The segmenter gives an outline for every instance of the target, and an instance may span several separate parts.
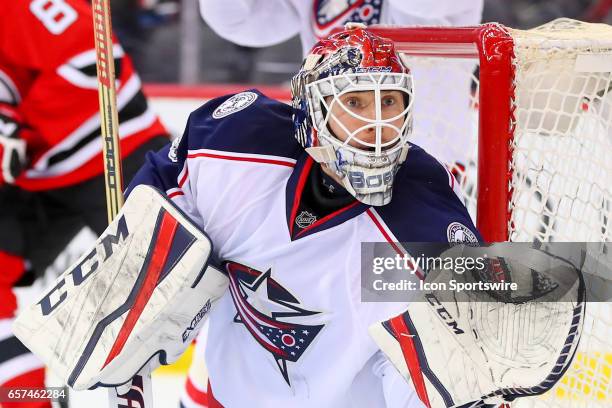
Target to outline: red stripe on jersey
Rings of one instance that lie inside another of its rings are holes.
[[[293,168],[295,166],[294,163],[287,162],[279,160],[268,159],[260,158],[242,157],[225,155],[208,153],[192,153],[187,156],[187,158],[207,157],[211,158],[215,158],[228,160],[241,161],[253,162],[271,164],[285,166]]]
[[[181,196],[185,194],[181,191],[176,191],[172,193],[171,193],[166,197],[171,198],[178,196]]]
[[[187,167],[185,167],[185,172],[183,176],[179,182],[178,185],[178,187],[182,187],[188,178],[189,172]]]
[[[394,249],[399,255],[403,255],[407,254],[406,251],[399,247],[391,238],[384,227],[373,213],[371,208],[365,211],[370,217],[379,230],[383,235],[386,240]],[[415,273],[422,281],[424,278],[424,273],[418,268],[418,264],[415,268],[415,266],[409,258],[407,261],[411,266],[412,270],[416,271]]]
[[[214,396],[211,388],[210,381],[208,383],[208,398],[209,396],[208,403],[208,408],[224,408],[221,403],[220,403],[216,400]]]
[[[168,213],[164,213],[159,230],[158,238],[152,253],[150,262],[147,269],[142,287],[121,328],[104,364],[103,368],[120,353],[152,294],[158,282],[159,277],[166,262],[168,255],[168,249],[170,247],[178,226],[178,221],[172,218]]]
[[[429,408],[431,407],[417,354],[415,346],[410,333],[406,325],[402,315],[399,315],[389,321],[392,329],[399,343],[412,380],[420,400]]]
[[[188,376],[186,381],[185,388],[187,394],[192,401],[204,407],[209,406],[207,405],[209,398],[207,392],[201,390],[196,387],[192,382],[190,377]]]
[[[372,213],[371,209],[369,209],[366,211],[374,223],[387,241],[394,249],[398,254],[402,255],[406,252],[400,249],[388,234],[383,226],[379,221],[376,216]]]
[[[100,152],[82,166],[71,172],[54,177],[36,179],[21,177],[17,180],[16,185],[25,190],[32,191],[40,191],[65,187],[74,185],[100,175],[103,173],[103,167],[102,152]],[[120,146],[121,156],[122,159],[126,158],[143,144],[153,138],[165,135],[164,130],[160,123],[156,121],[159,125],[158,132],[150,132],[155,126],[148,129],[138,134],[133,135],[126,139],[121,140]]]

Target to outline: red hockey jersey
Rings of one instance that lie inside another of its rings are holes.
[[[0,18],[0,103],[13,105],[23,120],[24,129],[20,135],[28,142],[29,167],[15,183],[20,187],[29,190],[42,190],[75,184],[102,173],[100,122],[92,15],[89,3],[83,0],[12,0],[3,2]],[[122,157],[128,155],[144,142],[157,135],[165,135],[166,131],[148,105],[142,92],[140,79],[134,70],[132,63],[119,44],[115,41],[114,52],[117,82],[117,103],[119,115]]]

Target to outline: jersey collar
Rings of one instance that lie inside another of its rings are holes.
[[[291,240],[296,240],[327,229],[332,228],[342,223],[359,215],[370,207],[356,200],[350,204],[316,221],[311,225],[298,232],[299,228],[294,227],[297,214],[300,206],[300,202],[309,173],[316,164],[312,159],[305,151],[298,159],[293,172],[288,180],[286,188],[286,216],[289,233]]]

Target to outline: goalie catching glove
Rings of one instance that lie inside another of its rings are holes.
[[[92,249],[57,279],[53,286],[33,305],[20,314],[13,327],[17,337],[55,373],[74,389],[80,390],[102,386],[116,386],[127,382],[150,360],[159,364],[169,364],[178,359],[199,330],[213,303],[224,294],[228,285],[227,277],[209,264],[211,243],[205,234],[201,231],[168,200],[150,186],[138,186],[133,191],[118,215]]]
[[[424,282],[448,284],[451,278],[460,283],[513,282],[518,284],[518,290],[482,291],[461,291],[441,290],[425,291],[421,300],[410,304],[406,312],[396,317],[370,326],[370,333],[377,344],[406,380],[411,380],[422,402],[428,407],[480,406],[484,403],[500,403],[522,397],[541,394],[549,390],[563,375],[573,359],[579,341],[585,310],[584,284],[580,271],[571,263],[537,249],[529,248],[509,253],[504,243],[482,248],[456,246],[441,255],[469,256],[473,259],[486,253],[489,258],[483,269],[477,272],[473,270],[460,274],[437,270],[429,273]]]

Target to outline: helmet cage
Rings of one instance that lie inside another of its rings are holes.
[[[391,155],[404,147],[412,128],[412,79],[409,73],[347,73],[314,81],[306,86],[309,112],[317,137],[336,147],[373,158]],[[341,97],[348,93],[374,91],[375,101],[375,118],[369,118],[359,115],[346,106]],[[404,94],[405,108],[394,117],[382,118],[382,99],[381,95],[383,91],[398,91]],[[354,130],[350,131],[341,120],[337,119],[333,113],[331,108],[335,103],[346,113],[365,124]],[[367,142],[356,137],[359,133],[370,128],[374,128],[376,134],[375,143]],[[343,142],[331,132],[328,124],[332,121],[340,127],[348,137]],[[382,131],[384,127],[391,128],[395,133],[394,137],[386,142],[382,140]],[[393,124],[399,117],[404,119],[400,128]],[[325,101],[328,96],[334,97],[330,102]],[[360,147],[350,145],[351,141],[357,143]],[[313,145],[317,145],[317,141],[313,139]]]
[[[412,107],[413,95],[412,78],[410,73],[370,72],[346,73],[320,79],[305,86],[308,111],[312,126],[311,147],[306,150],[318,161],[327,164],[340,178],[344,187],[360,201],[372,205],[384,205],[390,201],[394,177],[400,165],[406,158],[408,147],[408,138],[412,130]],[[340,98],[349,92],[374,92],[375,110],[374,118],[365,117],[353,112]],[[383,118],[382,107],[382,95],[383,91],[398,91],[403,93],[405,104],[404,109],[393,117]],[[336,103],[343,111],[364,124],[351,132],[334,114],[331,107]],[[370,128],[375,129],[375,141],[369,142],[358,138],[358,133]],[[332,120],[347,134],[346,140],[342,141],[329,129]],[[391,128],[394,132],[393,138],[383,142],[382,133],[384,128]],[[399,118],[404,118],[400,127],[394,124]],[[326,101],[326,97],[332,97],[331,101]],[[356,146],[350,145],[351,140]]]
[[[392,41],[372,34],[362,25],[350,25],[346,30],[319,41],[305,59],[300,70],[292,79],[291,83],[294,131],[296,139],[314,160],[335,172],[342,185],[361,202],[372,205],[385,205],[391,200],[392,185],[399,165],[405,161],[409,147],[408,138],[412,131],[413,82],[411,72],[395,51]],[[367,92],[373,92],[375,105],[371,106],[371,98],[367,98],[368,117],[361,116],[366,112],[346,106],[341,97],[350,92]],[[383,109],[384,91],[400,91],[404,96],[404,107],[397,115],[393,109],[394,117],[385,117],[391,110]],[[339,108],[343,118],[338,118]],[[331,124],[338,134],[333,134]]]

